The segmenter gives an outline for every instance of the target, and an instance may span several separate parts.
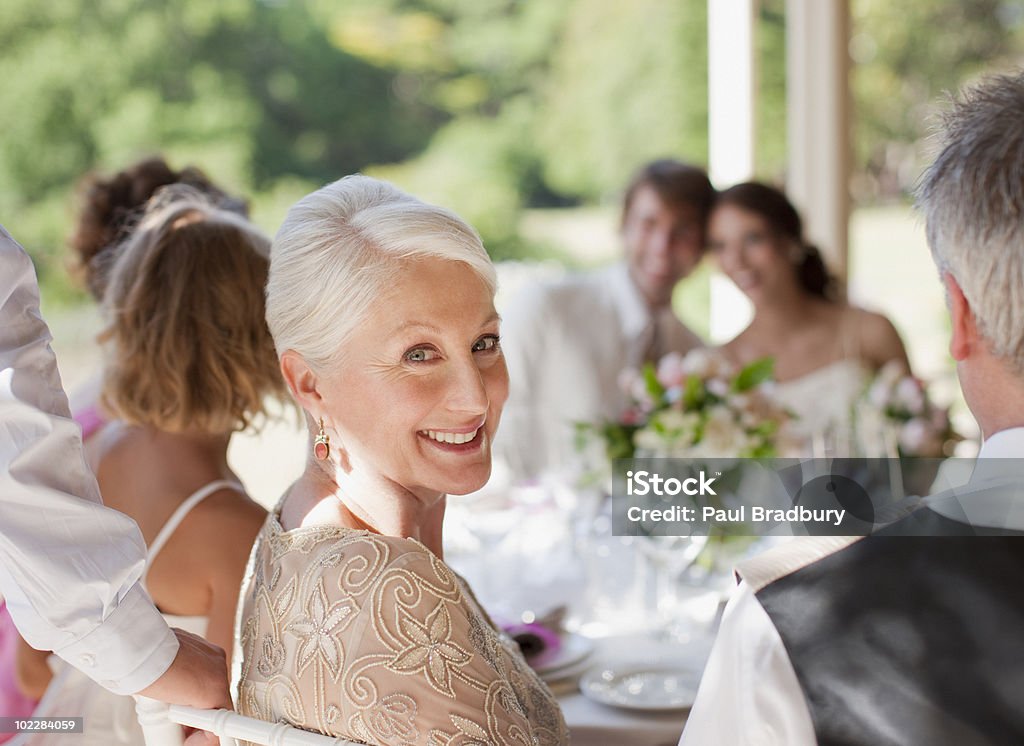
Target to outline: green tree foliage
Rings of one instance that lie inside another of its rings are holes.
[[[343,51],[328,37],[328,29],[300,3],[278,4],[233,0],[211,3],[188,0],[63,0],[51,3],[9,0],[0,5],[0,77],[6,82],[0,88],[0,216],[35,255],[44,282],[63,276],[62,247],[70,225],[71,188],[89,169],[116,170],[143,154],[162,151],[176,166],[195,161],[217,180],[242,193],[273,192],[278,179],[299,180],[312,187],[375,162],[401,160],[422,149],[447,114],[436,107],[393,95],[393,73]]]
[[[895,3],[884,0],[852,0],[851,9],[853,17],[850,49],[854,64],[852,77],[855,111],[856,194],[863,202],[895,197],[911,188],[926,159],[926,137],[936,101],[945,93],[953,91],[988,70],[1011,69],[1024,62],[1024,3],[1019,0],[905,0]]]
[[[273,231],[290,201],[321,184],[357,170],[383,175],[426,198],[452,207],[478,227],[497,259],[529,253],[517,230],[522,208],[613,201],[634,168],[650,158],[671,155],[704,164],[707,156],[707,0],[324,0],[5,0],[0,5],[0,127],[0,217],[33,252],[47,282],[63,277],[63,243],[70,226],[72,186],[89,170],[112,171],[153,152],[162,152],[176,165],[196,163],[229,188],[254,198],[254,215]],[[926,115],[938,95],[986,69],[1019,65],[1024,47],[1024,0],[852,0],[857,194],[867,200],[901,193],[919,172]],[[778,181],[785,173],[785,0],[761,0],[758,33],[757,174]]]
[[[541,177],[535,134],[539,112],[537,88],[546,77],[550,51],[565,12],[560,3],[481,0],[414,0],[392,3],[364,0],[324,9],[336,41],[344,50],[395,72],[396,86],[448,113],[450,120],[437,131],[421,155],[399,164],[380,162],[368,172],[389,179],[424,198],[452,207],[479,230],[492,256],[499,259],[527,256],[533,248],[525,244],[516,230],[523,205],[544,202],[552,197]]]
[[[394,68],[400,80],[452,116],[419,157],[400,165],[388,165],[374,170],[422,195],[453,207],[480,228],[493,255],[499,258],[520,255],[526,250],[516,232],[521,207],[572,204],[616,194],[639,163],[668,154],[706,163],[706,0],[614,2],[607,0],[556,2],[493,0],[365,0],[326,10],[342,48],[378,65]]]
[[[785,178],[787,140],[786,121],[786,67],[785,0],[761,0],[759,17],[756,29],[757,59],[757,107],[755,128],[756,156],[755,169],[758,177],[779,184],[783,183]]]
[[[554,191],[593,199],[618,192],[636,166],[650,159],[670,155],[702,164],[707,162],[707,95],[706,0],[637,0],[627,3],[610,0],[574,0],[569,3],[565,22],[552,56],[551,74],[544,82],[538,121],[539,144],[546,180]]]

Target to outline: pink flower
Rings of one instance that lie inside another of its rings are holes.
[[[915,417],[904,424],[899,433],[899,445],[905,454],[915,456],[930,457],[941,456],[943,443],[940,435],[929,428],[928,424],[923,419]]]
[[[709,392],[719,397],[724,397],[729,393],[730,387],[729,383],[724,380],[716,378],[706,381],[706,387]]]
[[[630,407],[622,413],[620,420],[621,424],[628,425],[639,425],[645,418],[645,414],[639,407]]]
[[[919,415],[924,411],[925,403],[925,396],[921,383],[915,379],[909,376],[901,379],[897,386],[895,393],[897,400],[902,407],[912,415]]]
[[[671,352],[662,357],[658,364],[656,374],[658,381],[666,388],[680,387],[684,383],[687,373],[684,364],[684,359],[682,355],[675,352]]]

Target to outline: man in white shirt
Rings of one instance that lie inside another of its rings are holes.
[[[502,344],[510,375],[510,394],[495,442],[496,458],[508,465],[515,479],[528,479],[572,463],[574,455],[574,422],[594,422],[620,416],[628,401],[618,382],[622,371],[674,351],[683,353],[702,344],[698,337],[680,322],[671,309],[672,292],[679,280],[691,272],[703,256],[705,225],[715,194],[704,170],[671,160],[658,160],[644,166],[635,176],[625,192],[621,225],[624,260],[602,271],[574,276],[559,282],[531,287],[517,296],[503,312]]]
[[[95,480],[85,463],[79,427],[70,419],[46,325],[40,315],[38,289],[32,262],[11,236],[0,225],[0,592],[20,633],[34,648],[51,650],[108,689],[121,694],[139,693],[163,701],[205,708],[230,707],[224,652],[190,633],[170,629],[138,582],[145,565],[145,544],[136,524],[124,515],[102,506]]]
[[[742,581],[730,603],[681,741],[682,746],[713,744],[859,745],[916,744],[969,746],[1024,743],[1024,512],[1024,228],[1024,73],[988,79],[965,95],[946,117],[940,155],[926,173],[917,196],[926,220],[929,243],[947,293],[952,332],[950,346],[966,401],[980,426],[985,439],[971,481],[963,488],[925,498],[923,508],[876,536],[859,539],[824,537],[794,541],[737,568]]]

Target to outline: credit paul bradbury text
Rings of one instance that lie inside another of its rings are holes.
[[[846,509],[812,509],[801,506],[797,506],[787,510],[767,508],[760,506],[751,506],[748,514],[748,506],[742,505],[737,508],[730,509],[716,508],[712,506],[694,507],[677,506],[661,509],[651,509],[632,506],[627,509],[627,517],[632,521],[645,524],[662,522],[705,523],[723,523],[745,524],[749,522],[778,524],[786,522],[815,523],[830,523],[835,526],[840,526],[846,515]]]
[[[617,460],[613,464],[611,501],[613,532],[619,536],[720,534],[756,536],[777,535],[866,535],[882,530],[901,530],[901,520],[923,505],[921,496],[944,492],[956,496],[955,475],[970,476],[974,464],[936,459],[697,459],[649,457]]]

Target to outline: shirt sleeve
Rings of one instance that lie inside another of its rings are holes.
[[[803,693],[780,637],[769,617],[746,582],[741,582],[728,605],[696,698],[680,742],[680,746],[702,746],[706,744],[733,744],[737,746],[816,746],[817,742]]]
[[[52,350],[49,331],[39,312],[38,288],[30,258],[0,225],[0,589],[19,631],[34,648],[51,650],[110,690],[124,694],[141,690],[161,676],[177,654],[177,640],[138,582],[145,565],[145,544],[135,523],[121,513],[102,507],[95,479],[85,464],[79,428],[71,419]]]

